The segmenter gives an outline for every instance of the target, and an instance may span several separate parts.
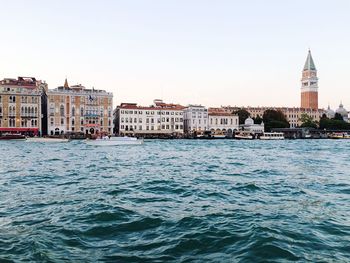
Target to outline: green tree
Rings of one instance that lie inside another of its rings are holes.
[[[320,129],[333,130],[350,130],[350,123],[348,123],[342,120],[335,119],[321,118],[320,121],[319,127]]]
[[[252,118],[254,119],[254,123],[257,124],[261,124],[263,121],[263,119],[258,115],[257,114],[256,118]]]
[[[335,113],[335,115],[333,119],[334,120],[338,120],[343,121],[344,120],[341,114],[337,113]]]
[[[245,120],[250,117],[250,113],[246,110],[244,109],[240,109],[238,110],[233,112],[233,113],[238,115],[239,119],[239,124],[244,124]]]
[[[303,113],[300,118],[301,119],[299,119],[302,123],[300,127],[304,127],[317,128],[318,126],[316,121],[314,121],[312,117],[305,113]]]
[[[265,126],[265,131],[271,131],[272,128],[289,128],[290,126],[285,116],[281,111],[277,110],[269,109],[270,110],[266,110],[263,115],[263,119]]]

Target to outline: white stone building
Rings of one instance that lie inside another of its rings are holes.
[[[219,108],[209,108],[208,113],[208,130],[209,130],[214,134],[221,134],[230,136],[235,131],[239,130],[239,118],[237,115],[230,113],[224,111],[223,109]]]
[[[184,133],[183,114],[184,107],[177,104],[169,104],[165,103],[161,100],[155,100],[153,105],[147,107],[139,106],[135,103],[123,103],[117,107],[114,113],[115,123],[115,130],[117,134],[124,135],[130,134],[138,136],[180,136]]]
[[[201,135],[204,131],[208,130],[208,111],[204,106],[198,105],[190,105],[184,109],[184,129],[185,133],[190,134],[196,133]]]
[[[244,124],[242,125],[241,126],[242,130],[249,132],[253,134],[262,134],[264,131],[264,125],[263,121],[261,124],[255,124],[253,119],[249,117],[249,118],[246,119]]]

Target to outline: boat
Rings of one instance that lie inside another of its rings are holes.
[[[144,140],[133,137],[110,137],[106,136],[102,138],[93,139],[89,139],[85,140],[86,143],[90,145],[101,146],[109,146],[128,145],[140,145],[144,143]]]
[[[226,135],[222,134],[216,134],[212,135],[214,139],[226,139]]]
[[[59,138],[43,137],[27,137],[27,140],[25,141],[29,142],[46,143],[65,143],[70,141],[70,139],[64,138]]]
[[[260,139],[263,140],[283,140],[285,139],[284,134],[285,133],[277,132],[264,132],[262,136],[260,136]]]
[[[21,134],[10,133],[6,133],[0,136],[0,140],[22,140],[20,141],[26,140],[26,137],[25,136]]]
[[[237,134],[235,134],[234,138],[238,140],[253,140],[254,138],[255,137],[251,134],[246,132],[241,132]]]
[[[333,133],[329,135],[329,138],[332,139],[350,139],[350,135],[346,133]]]

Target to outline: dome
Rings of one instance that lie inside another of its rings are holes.
[[[326,116],[329,118],[334,118],[335,114],[335,112],[331,109],[329,105],[328,106],[328,107],[326,111]]]
[[[340,103],[339,107],[336,111],[336,113],[340,114],[341,116],[346,117],[348,116],[348,111],[344,108],[342,103]]]
[[[245,121],[245,125],[254,125],[254,120],[252,118],[248,117]]]

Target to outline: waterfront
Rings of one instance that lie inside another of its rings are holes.
[[[226,262],[293,261],[348,262],[350,257],[350,188],[348,167],[350,142],[346,140],[243,141],[227,140],[203,141],[199,140],[152,140],[141,146],[129,147],[92,147],[78,141],[65,144],[32,144],[24,142],[0,142],[0,260],[48,262],[70,261],[81,262],[158,262],[169,261]]]

